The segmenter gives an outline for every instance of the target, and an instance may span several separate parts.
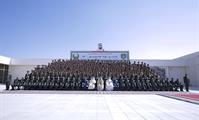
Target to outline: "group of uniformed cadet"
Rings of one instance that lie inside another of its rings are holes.
[[[30,72],[28,71],[26,75],[22,79],[16,78],[11,85],[11,90],[18,90],[22,89],[27,90],[104,90],[127,91],[183,91],[183,86],[178,79],[174,80],[172,77],[170,80],[167,78],[162,78],[153,71],[149,66],[144,63],[135,63],[135,62],[131,64],[130,61],[97,61],[91,60],[93,61],[73,60],[54,60],[46,66],[38,66]]]

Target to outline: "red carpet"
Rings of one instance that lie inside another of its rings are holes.
[[[186,98],[187,99],[199,101],[199,94],[193,93],[183,93],[181,94],[172,94],[172,96],[183,98]]]

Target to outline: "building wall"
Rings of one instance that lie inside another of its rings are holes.
[[[9,70],[10,58],[4,56],[0,56],[0,83],[5,83],[7,80],[8,72]]]
[[[12,80],[11,82],[13,82],[13,80],[17,78],[17,77],[20,78],[24,77],[27,72],[27,71],[31,71],[32,70],[38,65],[46,65],[52,61],[52,59],[11,59],[10,64],[9,70],[9,74],[12,75]]]
[[[180,82],[183,83],[183,78],[186,72],[186,67],[184,66],[169,66],[168,69],[168,74],[167,72],[168,76],[166,77],[170,78],[174,78],[174,80],[177,79],[179,79]]]
[[[6,83],[8,76],[7,78],[8,74],[9,65],[4,64],[0,63],[0,83]]]
[[[187,70],[188,78],[190,78],[190,83],[191,83],[193,87],[195,87],[199,88],[199,57],[198,55],[195,59],[191,59],[187,60]]]
[[[10,64],[10,60],[12,59],[9,58],[4,56],[0,56],[0,63],[2,64],[9,65]]]
[[[10,65],[9,69],[9,73],[12,77],[12,79],[11,83],[14,82],[12,81],[18,77],[19,78],[20,78],[24,77],[28,70],[29,71],[33,70],[36,66],[37,65]]]

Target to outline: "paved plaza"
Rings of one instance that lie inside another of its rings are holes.
[[[6,92],[0,92],[0,120],[63,120],[199,120],[199,105],[190,103],[157,95],[152,93],[150,94],[132,94],[128,93],[124,94],[120,93],[109,94],[108,92],[96,92],[92,94],[92,92],[88,93],[90,94],[79,92],[71,92],[71,94],[61,94],[62,91],[58,91],[58,94],[52,94],[52,92],[48,92],[40,94],[35,92],[27,91],[24,94],[22,90],[19,94],[13,93]]]

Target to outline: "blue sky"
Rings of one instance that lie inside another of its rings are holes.
[[[199,51],[199,0],[0,0],[0,55],[16,58],[69,58],[71,50],[96,50],[99,42],[103,43],[104,50],[129,50],[131,59],[170,59],[194,52]]]

